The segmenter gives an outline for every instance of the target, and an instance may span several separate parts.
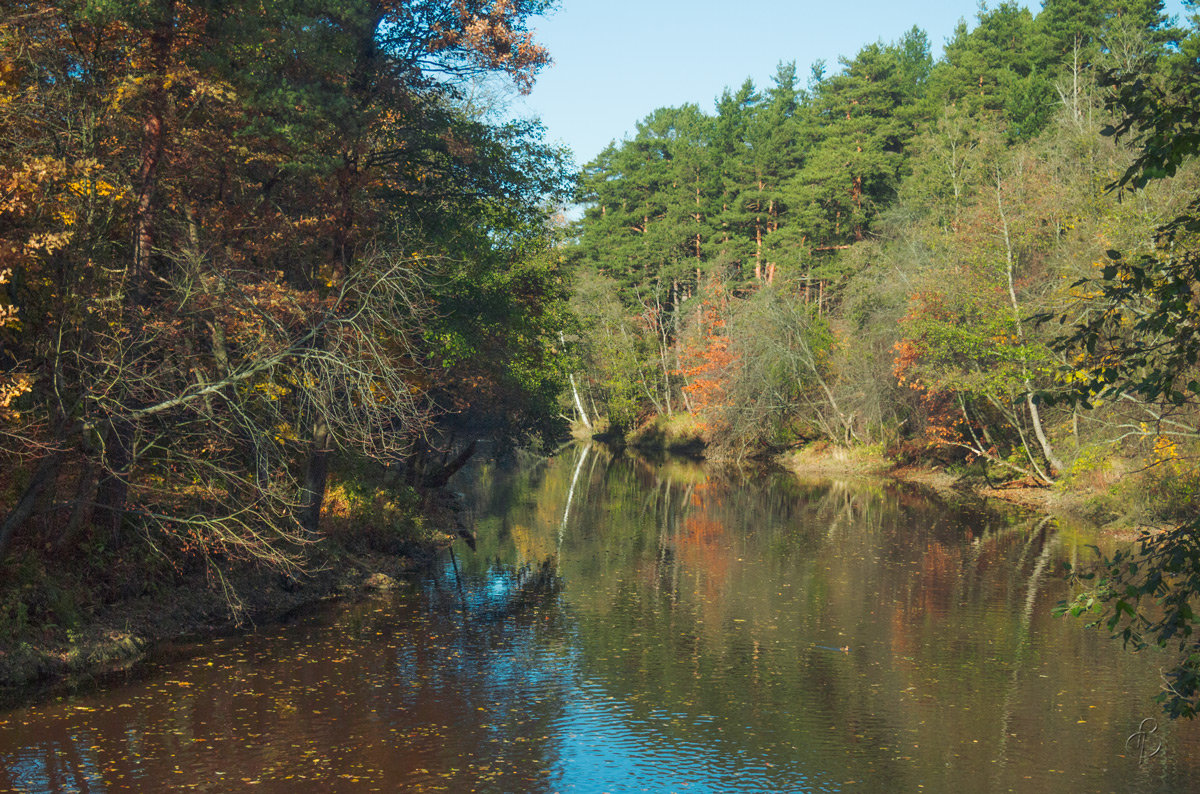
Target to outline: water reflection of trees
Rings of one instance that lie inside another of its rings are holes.
[[[1107,653],[1094,674],[1095,651],[1076,630],[1046,618],[1062,584],[1051,573],[1065,549],[1055,525],[1011,512],[994,512],[972,502],[948,503],[912,489],[879,482],[798,482],[792,477],[745,470],[715,470],[679,463],[667,468],[631,458],[601,455],[587,491],[579,491],[559,553],[566,599],[578,616],[582,671],[602,682],[616,699],[633,703],[629,721],[684,741],[700,738],[729,752],[750,753],[777,765],[818,769],[832,758],[852,758],[859,778],[904,787],[918,765],[944,788],[967,787],[985,769],[1004,787],[1022,782],[1015,770],[1059,768],[1063,736],[1077,735],[1068,753],[1079,769],[1095,768],[1096,741],[1076,727],[1082,708],[1091,719],[1116,725],[1138,689],[1135,672]],[[658,725],[652,715],[665,707],[691,716],[722,715],[719,720]],[[1102,745],[1116,754],[1125,735],[1113,729]],[[1111,679],[1104,688],[1094,686],[1097,675]],[[732,734],[731,724],[756,726]]]
[[[716,470],[679,462],[657,465],[595,447],[572,447],[540,465],[482,464],[461,479],[479,543],[397,602],[369,602],[339,614],[331,626],[294,627],[243,641],[231,641],[121,692],[10,715],[0,730],[0,789],[76,790],[184,777],[212,790],[230,790],[220,771],[288,789],[287,777],[330,789],[351,778],[392,787],[539,791],[562,788],[575,734],[603,729],[621,753],[638,753],[669,771],[689,763],[716,789],[803,790],[857,781],[862,790],[1022,790],[1121,788],[1110,773],[1157,682],[1153,664],[1110,648],[1104,638],[1047,616],[1062,590],[1054,566],[1093,539],[1078,528],[936,499],[887,483],[813,482],[752,470]],[[1182,789],[1195,777],[1197,737],[1179,730],[1140,791]]]

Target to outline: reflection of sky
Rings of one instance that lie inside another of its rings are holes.
[[[51,780],[59,776],[51,773],[43,757],[26,757],[24,758],[7,758],[0,760],[6,768],[17,790],[35,790],[45,785]]]
[[[37,753],[25,753],[15,756],[0,755],[0,767],[15,791],[86,791],[90,782],[93,786],[100,778],[100,770],[91,741],[78,734],[69,734],[66,743],[48,742],[37,748]]]
[[[667,723],[689,715],[660,712],[638,722],[625,704],[611,696],[594,683],[584,681],[566,697],[567,706],[557,727],[556,751],[559,759],[550,779],[555,790],[582,792],[623,791],[673,791],[708,792],[753,791],[834,791],[837,787],[825,787],[809,779],[799,767],[782,769],[748,755],[740,748],[726,754],[709,743],[667,738]]]
[[[546,604],[546,614],[535,614],[533,623],[565,618],[565,633],[552,638],[538,637],[536,631],[514,630],[506,616],[528,576],[497,565],[480,574],[468,575],[450,565],[441,568],[435,599],[456,599],[464,617],[457,652],[444,656],[430,682],[434,688],[471,681],[466,694],[489,722],[505,711],[498,704],[511,702],[559,704],[544,727],[549,741],[543,757],[550,763],[546,783],[550,790],[584,792],[653,791],[725,792],[736,791],[819,791],[836,790],[819,784],[798,763],[786,767],[757,757],[738,742],[712,741],[729,727],[724,717],[658,708],[637,708],[596,679],[585,679],[581,670],[583,647],[569,609],[557,598]],[[414,653],[402,651],[396,657],[398,678],[417,678],[423,674]],[[492,732],[517,736],[527,729],[502,719],[491,727]]]

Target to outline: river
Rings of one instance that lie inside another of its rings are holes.
[[[1200,785],[1200,735],[1196,725],[1156,721],[1161,656],[1129,653],[1078,621],[1051,617],[1051,607],[1066,596],[1060,564],[1088,558],[1088,544],[1105,543],[1086,528],[975,504],[950,504],[921,490],[883,481],[803,481],[787,473],[713,469],[684,461],[649,462],[592,445],[571,447],[548,461],[479,462],[457,477],[479,544],[473,553],[461,545],[431,573],[405,582],[395,594],[329,609],[249,634],[167,649],[123,680],[0,713],[0,790],[30,792],[157,791],[834,792],[1180,792]]]

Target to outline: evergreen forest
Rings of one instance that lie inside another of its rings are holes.
[[[974,23],[961,22],[938,57],[922,30],[866,46],[834,67],[817,62],[806,77],[785,61],[765,87],[748,81],[720,92],[711,110],[688,104],[655,110],[581,169],[576,197],[585,210],[564,253],[571,265],[581,377],[569,377],[577,421],[637,444],[704,447],[710,459],[771,457],[807,444],[875,450],[900,463],[945,467],[964,480],[1084,493],[1094,518],[1179,528],[1143,536],[1141,546],[1079,573],[1084,590],[1064,611],[1091,613],[1132,646],[1177,643],[1185,662],[1167,674],[1162,699],[1173,716],[1195,714],[1200,656],[1192,638],[1192,596],[1200,587],[1197,373],[1198,177],[1194,161],[1200,117],[1200,18],[1191,2],[1184,20],[1169,18],[1157,0],[1046,0],[1037,16],[1014,2],[982,7]],[[1166,609],[1138,607],[1157,598]]]
[[[1194,74],[1195,27],[1177,27],[1157,3],[1050,3],[1036,16],[1012,2],[982,9],[974,26],[961,23],[937,60],[925,35],[915,27],[895,42],[870,44],[832,70],[819,63],[802,79],[793,63],[780,64],[768,87],[747,82],[721,92],[711,113],[693,105],[657,109],[583,168],[577,193],[587,212],[570,247],[586,387],[577,412],[593,411],[620,432],[638,426],[650,415],[686,415],[716,455],[743,459],[819,438],[841,445],[877,445],[911,461],[974,462],[990,476],[1047,485],[1098,466],[1115,450],[1156,443],[1163,458],[1196,427],[1188,389],[1108,387],[1119,378],[1141,379],[1126,347],[1150,348],[1176,335],[1167,327],[1156,340],[1122,338],[1119,327],[1139,310],[1112,288],[1125,276],[1114,256],[1164,256],[1188,244],[1182,230],[1164,238],[1164,228],[1187,209],[1195,193],[1194,173],[1176,157],[1167,174],[1134,156],[1152,133],[1142,126],[1149,101],[1186,101]]]

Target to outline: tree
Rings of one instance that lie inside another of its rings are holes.
[[[727,331],[730,296],[724,284],[715,278],[710,278],[699,294],[701,303],[696,321],[690,329],[681,367],[687,383],[683,390],[690,395],[691,411],[706,421],[731,406],[726,390],[731,371],[737,364],[736,357],[730,352],[730,338]]]
[[[719,173],[713,164],[713,122],[693,104],[674,108],[660,108],[638,123],[635,136],[608,148],[581,175],[579,196],[587,205],[577,250],[589,268],[617,282],[621,299],[636,318],[636,332],[651,355],[656,371],[651,401],[670,415],[680,399],[679,357],[680,309],[697,290],[704,270],[711,268],[715,249],[723,245],[717,225],[722,217],[715,200],[720,188]]]
[[[709,165],[710,120],[693,104],[674,108],[660,108],[638,123],[634,137],[608,148],[584,170],[580,183],[579,199],[587,204],[580,244],[582,253],[626,287],[626,300],[634,302],[633,285],[657,289],[659,301],[672,302],[672,291],[695,286],[695,266],[709,257],[704,249],[712,235],[711,204],[714,179]]]
[[[920,394],[928,413],[931,444],[955,448],[1048,484],[1064,469],[1043,420],[1044,409],[1030,395],[1035,382],[1045,386],[1054,356],[1026,319],[1036,306],[1047,277],[1043,263],[1054,244],[1059,215],[1067,211],[1045,187],[1051,182],[1048,158],[1026,144],[1006,151],[996,126],[977,122],[969,127],[950,116],[926,137],[905,193],[927,207],[926,219],[941,229],[924,233],[931,247],[930,264],[917,278],[896,350],[895,375]]]
[[[798,280],[781,277],[778,283],[766,285],[728,310],[728,356],[732,363],[722,388],[726,400],[713,443],[721,453],[738,458],[787,445],[799,438],[822,436],[837,444],[847,444],[856,437],[854,414],[845,412],[837,392],[837,376],[830,364],[836,341],[827,321],[818,315],[815,304],[803,302]]]
[[[934,121],[913,141],[912,172],[903,182],[899,198],[909,206],[931,215],[936,223],[944,229],[957,229],[965,206],[973,200],[983,181],[980,177],[981,169],[986,169],[987,150],[996,146],[994,135],[985,120],[957,105],[947,105]]]
[[[1086,63],[1093,63],[1113,31],[1113,26],[1125,22],[1152,35],[1159,45],[1175,41],[1179,35],[1170,25],[1170,18],[1165,14],[1163,0],[1047,0],[1037,18],[1038,46],[1046,66],[1057,67],[1072,60],[1076,53],[1081,52]]]
[[[720,275],[741,283],[746,280],[747,263],[753,261],[758,251],[756,233],[761,234],[761,226],[756,226],[755,213],[758,203],[758,184],[754,174],[751,128],[756,109],[761,99],[752,81],[748,79],[735,92],[725,89],[716,101],[716,116],[714,120],[711,167],[719,177],[719,193],[714,204],[718,210],[713,237],[717,266],[727,272]]]
[[[1007,122],[1009,139],[1014,140],[1029,139],[1044,128],[1051,114],[1053,88],[1036,47],[1035,20],[1029,10],[1011,2],[1003,2],[994,8],[980,7],[977,26],[971,30],[962,22],[946,46],[945,58],[934,67],[930,76],[927,100],[937,109],[952,104],[972,114],[1002,113]]]
[[[914,134],[918,110],[915,100],[922,94],[931,64],[925,33],[914,28],[894,45],[873,44],[863,48],[852,60],[844,61],[844,72],[822,82],[814,99],[814,111],[820,126],[820,139],[790,188],[793,204],[805,208],[799,223],[809,231],[812,237],[833,244],[862,240],[879,208],[893,198],[899,182],[909,143]]]
[[[656,382],[657,367],[647,364],[649,356],[642,348],[643,342],[619,297],[619,287],[613,280],[584,269],[576,272],[572,294],[572,308],[579,322],[579,352],[588,376],[588,394],[591,405],[599,404],[594,413],[605,416],[610,432],[621,434],[634,427],[644,404],[652,405],[657,412],[666,413],[659,391],[651,385]]]
[[[4,304],[20,306],[20,325],[6,324],[2,382],[21,422],[6,423],[0,454],[34,473],[3,518],[0,557],[40,504],[68,505],[61,534],[47,539],[65,549],[77,544],[90,511],[93,536],[119,546],[132,526],[157,527],[156,541],[199,551],[292,565],[297,545],[317,537],[331,455],[339,450],[388,462],[414,454],[413,438],[435,439],[450,402],[430,384],[448,385],[442,336],[422,334],[453,307],[444,286],[457,279],[455,298],[482,302],[469,336],[509,319],[513,333],[495,346],[475,349],[475,386],[510,387],[506,400],[485,388],[457,396],[511,411],[521,389],[534,408],[504,423],[518,433],[542,432],[558,379],[551,352],[562,292],[546,259],[545,200],[563,192],[563,157],[542,143],[536,124],[487,125],[463,112],[456,85],[475,74],[501,71],[524,88],[548,58],[524,28],[541,1],[391,4],[281,0],[248,6],[171,1],[49,5],[13,0],[0,14],[0,177],[6,185],[0,215],[0,269],[13,273]]]
[[[1200,282],[1200,200],[1192,199],[1180,214],[1158,227],[1151,250],[1130,255],[1111,249],[1100,277],[1077,285],[1086,287],[1085,311],[1057,342],[1067,354],[1082,359],[1071,374],[1069,394],[1057,397],[1087,407],[1102,399],[1130,394],[1164,406],[1194,404],[1200,392],[1196,367],[1200,352],[1196,285]],[[1194,518],[1166,531],[1143,533],[1135,547],[1102,558],[1095,569],[1077,572],[1080,580],[1091,583],[1064,609],[1072,614],[1099,613],[1098,622],[1135,649],[1155,646],[1175,649],[1173,665],[1164,672],[1164,688],[1158,697],[1169,716],[1193,718],[1200,710],[1200,636],[1196,632],[1195,602],[1200,596],[1200,518]],[[1192,60],[1168,80],[1140,69],[1106,71],[1101,82],[1111,89],[1109,103],[1119,120],[1105,133],[1133,144],[1137,156],[1112,188],[1129,191],[1173,175],[1200,150],[1200,66]]]

